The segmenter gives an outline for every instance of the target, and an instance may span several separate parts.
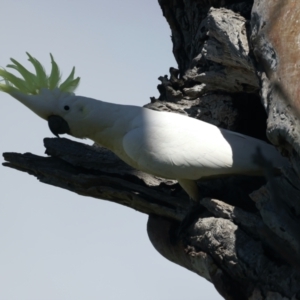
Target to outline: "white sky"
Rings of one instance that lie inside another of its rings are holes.
[[[117,300],[121,299],[142,300],[222,299],[210,283],[196,275],[164,259],[152,246],[146,232],[147,216],[116,204],[80,196],[67,191],[40,183],[33,176],[0,166],[0,185],[1,189],[0,208],[0,299],[7,300],[65,300],[94,299]],[[148,103],[150,96],[159,96],[156,88],[159,76],[168,73],[169,67],[177,65],[173,57],[169,26],[163,17],[157,1],[141,0],[116,1],[90,0],[72,2],[64,0],[43,1],[39,0],[14,0],[1,2],[1,28],[0,66],[5,67],[11,56],[28,67],[25,50],[41,61],[49,72],[50,68],[49,51],[53,54],[64,74],[68,75],[72,67],[76,65],[76,74],[82,78],[77,94],[112,102],[141,105]],[[44,156],[43,138],[52,136],[45,122],[15,100],[1,92],[0,97],[1,118],[0,123],[0,152],[30,152]]]

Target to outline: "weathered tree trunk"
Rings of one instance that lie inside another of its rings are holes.
[[[189,202],[188,198],[175,181],[161,179],[133,169],[125,164],[109,151],[102,148],[91,147],[64,139],[45,139],[45,146],[50,157],[40,157],[30,154],[5,153],[5,165],[34,175],[42,182],[64,188],[79,194],[117,202],[149,215],[148,234],[153,245],[163,256],[211,281],[224,299],[300,299],[300,195],[299,164],[300,142],[299,129],[300,97],[298,83],[300,69],[298,65],[300,24],[299,20],[300,2],[292,0],[258,0],[250,1],[214,0],[158,0],[172,31],[173,52],[178,63],[178,69],[170,68],[170,76],[160,77],[160,98],[152,98],[147,108],[177,112],[212,123],[218,126],[263,139],[267,136],[291,162],[291,167],[285,169],[282,175],[275,177],[268,173],[267,158],[261,158],[260,163],[266,163],[266,179],[236,176],[228,178],[203,180],[199,181],[202,198],[201,203],[204,208],[195,213],[194,218],[178,237],[178,226],[186,214]]]

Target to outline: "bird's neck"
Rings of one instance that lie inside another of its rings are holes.
[[[85,121],[89,120],[88,123],[88,133],[86,137],[107,148],[117,153],[119,148],[122,147],[122,141],[127,132],[134,128],[137,116],[139,116],[143,108],[136,106],[123,105],[93,100],[96,102],[91,104],[89,116]]]

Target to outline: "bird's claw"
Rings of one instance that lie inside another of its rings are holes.
[[[202,211],[203,212],[204,207],[201,205],[199,201],[191,201],[186,214],[179,226],[177,232],[177,237],[179,241],[182,238],[183,234],[185,231],[199,215]]]

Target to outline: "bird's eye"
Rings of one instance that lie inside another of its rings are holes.
[[[64,110],[68,111],[70,108],[68,105],[65,105],[64,108]]]

